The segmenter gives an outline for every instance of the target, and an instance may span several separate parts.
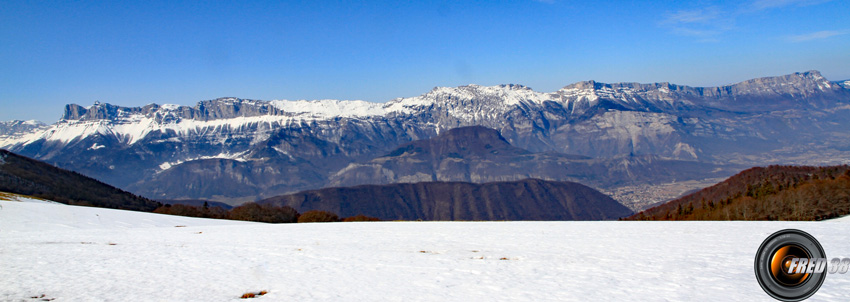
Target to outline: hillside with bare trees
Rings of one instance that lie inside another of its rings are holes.
[[[775,166],[751,168],[713,186],[678,199],[641,212],[625,219],[628,220],[787,220],[806,221],[827,219],[850,214],[850,165],[822,167],[792,166]]]

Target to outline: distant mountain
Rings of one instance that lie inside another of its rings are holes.
[[[225,203],[213,201],[203,200],[192,200],[185,199],[181,200],[156,200],[163,204],[169,204],[174,205],[178,204],[199,207],[203,207],[205,203],[210,207],[220,207],[225,210],[229,210],[234,207]]]
[[[358,101],[263,101],[227,98],[199,102],[196,106],[151,105],[130,108],[98,103],[91,106],[67,105],[62,120],[46,128],[0,138],[0,147],[97,178],[116,186],[159,199],[212,199],[234,203],[349,182],[336,176],[351,164],[368,163],[409,142],[431,138],[457,127],[482,126],[494,129],[512,146],[532,152],[533,156],[553,160],[542,153],[576,154],[597,159],[624,158],[649,158],[752,165],[787,163],[823,165],[841,163],[850,156],[850,145],[845,134],[850,132],[850,89],[826,79],[815,70],[775,77],[754,79],[722,87],[693,87],[662,83],[655,84],[580,82],[546,94],[520,85],[438,87],[420,96],[395,99],[383,104]],[[489,179],[516,179],[515,170],[509,175],[491,175]],[[641,179],[636,169],[632,169],[632,181]]]
[[[42,162],[25,157],[0,149],[0,191],[33,196],[67,204],[142,211],[151,211],[157,208],[160,204],[154,201],[121,190],[75,172],[64,170]]]
[[[801,166],[776,166],[751,168],[733,176],[723,182],[661,205],[643,211],[628,218],[632,220],[821,220],[850,214],[850,165],[821,167]]]
[[[555,182],[532,179],[517,181],[479,184],[460,182],[426,182],[407,184],[373,185],[339,188],[327,188],[274,197],[260,201],[258,203],[292,207],[302,212],[310,210],[322,210],[336,213],[343,217],[361,214],[387,220],[587,220],[607,220],[620,218],[632,214],[630,210],[604,194],[581,184],[569,182]]]
[[[480,126],[471,126],[452,129],[441,132],[438,136],[405,144],[385,155],[363,163],[353,163],[330,177],[330,186],[351,186],[363,184],[381,184],[438,181],[486,182],[511,181],[532,178],[560,181],[573,181],[604,188],[626,185],[648,184],[688,179],[715,177],[732,174],[735,168],[700,162],[664,159],[654,155],[632,156],[623,156],[615,158],[594,158],[550,152],[536,153],[512,146],[498,131]]]
[[[0,121],[0,142],[7,140],[18,140],[29,134],[36,133],[49,127],[49,126],[39,121],[33,120],[26,121],[16,120],[11,121]]]

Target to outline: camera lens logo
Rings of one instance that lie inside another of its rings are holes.
[[[818,291],[826,277],[826,255],[818,241],[808,233],[794,229],[785,229],[777,232],[769,236],[759,247],[755,260],[755,272],[756,278],[763,290],[772,297],[781,301],[800,301],[808,298]]]

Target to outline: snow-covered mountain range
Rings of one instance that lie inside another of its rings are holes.
[[[22,139],[20,138],[27,135],[27,134],[48,128],[49,126],[39,121],[33,120],[21,121],[23,120],[14,120],[12,121],[0,121],[0,142],[9,141],[16,141]]]
[[[268,101],[222,98],[187,106],[149,104],[142,107],[121,107],[99,102],[89,107],[67,104],[63,118],[53,125],[14,130],[4,124],[0,126],[0,148],[55,164],[153,198],[209,198],[223,200],[248,200],[327,185],[329,176],[352,163],[369,161],[407,142],[434,137],[442,131],[459,127],[478,125],[498,130],[511,145],[534,152],[554,152],[599,158],[650,155],[671,159],[752,165],[772,163],[839,163],[848,161],[850,122],[850,90],[842,83],[829,81],[815,71],[755,79],[728,86],[704,88],[661,83],[654,84],[579,82],[553,92],[538,92],[522,85],[439,87],[417,97],[395,99],[385,103],[329,100],[309,101]],[[149,179],[168,176],[175,190],[152,197]]]

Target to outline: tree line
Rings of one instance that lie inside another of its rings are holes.
[[[639,213],[628,218],[632,220],[790,220],[805,221],[829,219],[850,214],[850,165],[824,167],[772,166],[764,168],[753,168],[742,172],[718,184],[695,193]]]
[[[342,222],[365,221],[380,221],[380,219],[360,214],[352,217],[341,218],[336,214],[328,211],[316,210],[311,210],[301,214],[295,209],[289,206],[280,206],[268,204],[259,204],[252,201],[228,210],[218,206],[210,206],[205,202],[203,206],[197,206],[178,204],[166,204],[155,209],[153,213],[204,218],[237,220],[270,223],[291,223],[322,222]]]

